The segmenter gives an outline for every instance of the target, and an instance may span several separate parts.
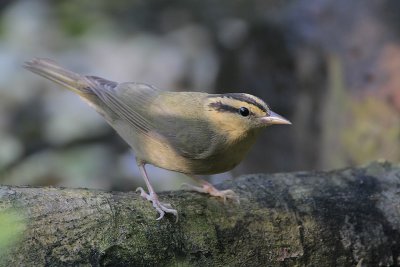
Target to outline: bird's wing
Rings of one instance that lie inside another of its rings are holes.
[[[179,98],[175,98],[174,103],[169,102],[168,104],[158,103],[153,103],[156,98],[162,91],[150,85],[139,83],[127,83],[115,84],[106,80],[96,77],[90,76],[92,80],[96,80],[97,85],[92,90],[101,100],[118,118],[123,120],[136,130],[154,139],[154,133],[163,136],[162,140],[168,143],[179,154],[184,157],[192,159],[203,159],[212,155],[216,147],[216,143],[217,139],[214,132],[207,121],[186,116],[180,112],[184,112],[180,107]],[[194,98],[186,97],[187,101],[194,103],[185,103],[187,107],[197,110],[202,110],[194,107],[198,101]],[[197,114],[196,118],[201,118],[201,114]]]
[[[91,89],[96,95],[107,107],[109,111],[115,113],[111,115],[118,117],[116,118],[126,122],[134,129],[146,135],[154,129],[153,121],[147,118],[146,109],[157,95],[161,91],[152,86],[141,83],[120,83],[120,84],[97,77],[93,76],[85,76],[91,83]]]
[[[217,138],[214,131],[210,127],[209,123],[205,121],[197,119],[193,120],[187,120],[183,118],[173,118],[173,122],[171,121],[175,127],[163,127],[163,134],[170,143],[180,155],[186,158],[195,159],[204,159],[210,157],[213,153],[215,151]]]

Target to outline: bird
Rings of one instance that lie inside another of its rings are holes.
[[[145,166],[149,164],[165,169],[185,174],[198,182],[202,186],[186,185],[188,189],[226,199],[239,199],[234,190],[218,190],[210,183],[196,176],[228,172],[241,162],[263,129],[274,124],[291,124],[290,121],[272,111],[268,105],[258,97],[245,93],[212,94],[203,92],[178,92],[162,90],[148,84],[136,82],[115,82],[100,77],[88,75],[82,75],[66,69],[54,61],[46,58],[35,58],[22,65],[28,70],[52,81],[76,93],[105,119],[135,152],[136,162],[147,187],[148,193],[141,187],[137,188],[143,198],[151,202],[159,215],[157,220],[161,220],[165,214],[173,214],[178,220],[178,212],[168,203],[161,202],[150,182]]]

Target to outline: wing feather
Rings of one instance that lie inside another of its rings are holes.
[[[191,159],[202,159],[210,157],[217,148],[215,133],[208,122],[200,119],[188,119],[180,113],[179,103],[171,104],[164,106],[160,103],[153,109],[158,111],[154,114],[147,113],[155,98],[160,94],[160,90],[152,86],[140,83],[122,83],[116,85],[105,80],[87,76],[93,83],[92,90],[97,96],[117,118],[124,121],[137,131],[165,145],[160,139],[154,137],[154,133],[156,133],[164,138],[175,151],[183,157]],[[199,105],[196,95],[188,95],[184,98],[190,102],[186,104],[194,108],[193,110],[202,110],[198,107],[193,106]],[[176,115],[168,116],[171,112]],[[202,116],[196,114],[198,118]]]
[[[138,131],[146,135],[151,131],[154,130],[154,126],[151,120],[147,119],[144,111],[146,106],[150,105],[159,90],[154,87],[145,84],[137,83],[125,83],[117,84],[98,77],[88,76],[87,77],[92,83],[91,89],[104,104],[120,119],[124,120],[132,127]]]

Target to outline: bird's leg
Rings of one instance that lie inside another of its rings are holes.
[[[234,191],[229,189],[225,190],[219,190],[217,189],[210,183],[193,175],[187,175],[203,186],[200,187],[185,183],[182,185],[185,189],[202,193],[206,193],[212,196],[219,197],[223,198],[224,202],[226,202],[226,199],[232,199],[240,203],[239,197]]]
[[[175,215],[176,217],[176,221],[178,221],[178,214],[177,210],[171,208],[173,207],[168,203],[163,203],[159,201],[158,197],[149,181],[147,173],[145,169],[145,165],[142,161],[137,161],[138,166],[140,170],[141,174],[144,179],[148,189],[149,193],[146,193],[144,189],[142,187],[138,187],[135,191],[140,191],[140,195],[147,200],[151,201],[154,207],[160,215],[157,219],[158,220],[162,219],[163,218],[165,213],[171,213]]]

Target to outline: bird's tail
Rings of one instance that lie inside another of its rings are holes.
[[[84,76],[65,69],[57,64],[57,63],[49,59],[36,58],[29,61],[25,62],[24,67],[34,73],[46,78],[67,88],[82,96],[89,90],[90,84],[88,80]]]

